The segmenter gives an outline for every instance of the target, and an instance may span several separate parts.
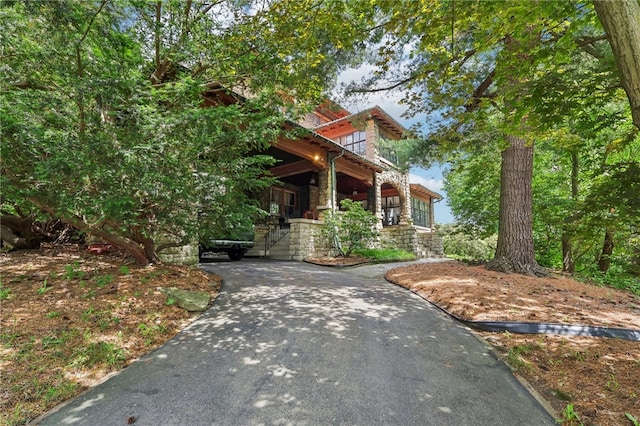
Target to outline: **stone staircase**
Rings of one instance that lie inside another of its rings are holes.
[[[284,260],[291,260],[290,249],[290,235],[287,228],[285,233],[283,232],[273,244],[273,245],[265,250],[266,244],[264,239],[268,238],[268,234],[266,237],[256,241],[254,247],[246,253],[246,257],[263,257],[271,259]]]

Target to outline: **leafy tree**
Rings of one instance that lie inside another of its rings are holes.
[[[379,1],[381,27],[387,32],[376,41],[378,49],[370,61],[376,65],[376,71],[351,89],[364,92],[401,89],[406,93],[404,100],[411,115],[419,112],[438,113],[444,126],[414,152],[415,157],[433,153],[436,144],[442,156],[457,150],[473,152],[469,147],[479,141],[472,134],[495,134],[501,156],[499,235],[495,259],[489,268],[537,274],[545,273],[536,263],[533,241],[532,188],[534,142],[546,137],[550,124],[543,110],[558,101],[564,108],[564,115],[580,116],[580,107],[600,98],[599,103],[619,85],[617,78],[610,79],[615,66],[607,46],[603,48],[604,36],[592,4],[579,2],[542,2],[532,9],[529,2],[519,1],[493,2],[465,2],[462,7],[455,1],[422,0],[406,4],[387,1]],[[569,65],[578,63],[578,52],[595,56],[606,71],[592,75],[571,73],[575,86],[584,86],[575,93],[564,91],[569,85],[548,85],[554,77],[561,81]],[[628,25],[623,29],[629,34],[637,28],[636,1],[625,2],[625,12],[616,15]],[[625,37],[608,30],[610,40],[624,44]],[[624,73],[630,70],[632,86],[638,68],[627,64]],[[562,98],[581,99],[573,107],[568,103],[562,102]],[[603,1],[601,9],[615,9],[614,3]],[[620,50],[614,46],[613,51],[620,66]],[[555,124],[561,123],[560,115],[552,115]],[[623,84],[630,98],[628,84]],[[626,52],[636,48],[625,46]],[[425,163],[424,157],[416,162]]]
[[[0,7],[2,54],[2,173],[3,203],[35,207],[86,232],[125,249],[140,265],[157,261],[157,253],[166,247],[188,243],[218,226],[243,227],[262,212],[247,196],[269,184],[262,171],[272,160],[264,156],[249,157],[279,140],[284,121],[316,102],[359,36],[359,24],[354,18],[347,28],[341,22],[352,15],[347,5],[339,1],[323,2],[283,0],[261,4],[250,1],[127,2],[102,0],[97,2],[4,2]],[[204,198],[214,221],[199,221],[197,212]]]
[[[612,48],[620,75],[621,83],[628,97],[634,124],[640,129],[640,2],[636,0],[622,0],[614,2],[603,0],[594,0],[594,5],[599,19],[606,32],[608,40]]]
[[[501,200],[499,212],[499,235],[495,268],[534,274],[545,274],[535,261],[532,233],[532,206],[531,183],[533,156],[534,127],[530,122],[526,85],[545,69],[563,61],[567,50],[574,47],[575,36],[582,23],[593,20],[593,15],[580,10],[574,2],[545,2],[532,9],[527,2],[465,2],[462,8],[457,2],[425,0],[402,5],[402,11],[396,2],[379,2],[386,33],[379,44],[377,56],[371,59],[378,67],[371,78],[364,79],[357,90],[372,91],[401,88],[406,91],[405,101],[410,108],[410,113],[438,111],[444,125],[432,139],[438,143],[440,149],[449,152],[466,147],[470,133],[499,132],[501,159]]]
[[[497,235],[495,234],[486,236],[486,231],[483,229],[478,229],[470,225],[446,224],[440,230],[443,236],[443,246],[445,254],[449,257],[472,261],[486,261],[492,259],[495,252],[497,241]]]
[[[375,227],[377,220],[376,216],[363,208],[362,203],[348,199],[343,199],[340,204],[342,210],[329,212],[324,219],[323,234],[333,248],[338,252],[339,256],[349,256],[354,250],[366,248],[368,244],[378,235],[377,231]]]

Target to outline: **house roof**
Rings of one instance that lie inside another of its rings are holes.
[[[400,138],[407,134],[407,130],[380,107],[376,105],[373,107],[357,113],[341,117],[329,122],[316,127],[313,129],[314,131],[329,130],[339,127],[347,123],[351,123],[371,118],[375,118],[386,130]]]
[[[312,130],[306,129],[308,131],[301,138],[312,144],[317,145],[331,152],[339,153],[343,153],[342,157],[358,166],[378,172],[385,170],[379,165],[367,159],[360,155],[350,151],[339,144]],[[239,93],[239,90],[230,90],[217,83],[212,83],[207,86],[207,90],[205,94],[205,100],[211,103],[219,102],[228,104],[244,100],[245,98],[244,94]],[[349,112],[333,101],[327,100],[323,107],[337,116],[347,116]],[[296,128],[301,129],[306,128],[293,121],[287,120],[285,125],[290,129]]]
[[[412,184],[414,183],[410,184],[410,190],[411,192],[424,197],[426,196],[432,198],[440,200],[443,199],[443,196],[419,184]]]
[[[347,149],[341,145],[324,136],[312,130],[306,129],[309,132],[300,137],[310,143],[318,145],[330,152],[339,153],[343,153],[343,157],[348,160],[359,165],[359,166],[367,168],[376,172],[381,172],[385,169],[382,166],[371,161],[362,156]],[[291,128],[297,128],[304,129],[304,127],[297,123],[288,120],[287,123]]]

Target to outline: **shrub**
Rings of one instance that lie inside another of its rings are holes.
[[[481,261],[489,260],[494,257],[497,240],[497,235],[483,236],[460,227],[443,228],[443,245],[445,256],[462,260]]]
[[[378,235],[375,225],[377,222],[376,216],[364,209],[361,203],[348,199],[341,200],[342,211],[334,212],[329,212],[324,219],[325,224],[322,230],[322,234],[328,241],[330,246],[337,251],[339,256],[349,256],[356,249],[362,249]]]

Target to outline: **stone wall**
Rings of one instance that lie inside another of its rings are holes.
[[[194,243],[194,244],[176,247],[171,247],[164,250],[158,254],[161,261],[165,263],[174,264],[192,265],[199,263],[198,252],[198,245]]]
[[[425,258],[442,257],[444,256],[443,245],[443,241],[441,235],[437,232],[428,232],[417,230],[415,243],[414,252],[418,257]]]
[[[307,257],[318,257],[325,256],[330,252],[321,234],[324,222],[308,219],[290,219],[290,254],[292,260],[300,261]]]
[[[383,248],[395,248],[404,250],[413,253],[415,244],[416,235],[415,228],[407,225],[395,225],[397,226],[385,227],[380,230],[380,243]]]
[[[402,249],[412,253],[421,258],[441,257],[444,255],[441,235],[435,232],[424,232],[419,230],[412,226],[406,225],[395,225],[397,226],[386,227],[380,230],[380,246],[386,247]]]

